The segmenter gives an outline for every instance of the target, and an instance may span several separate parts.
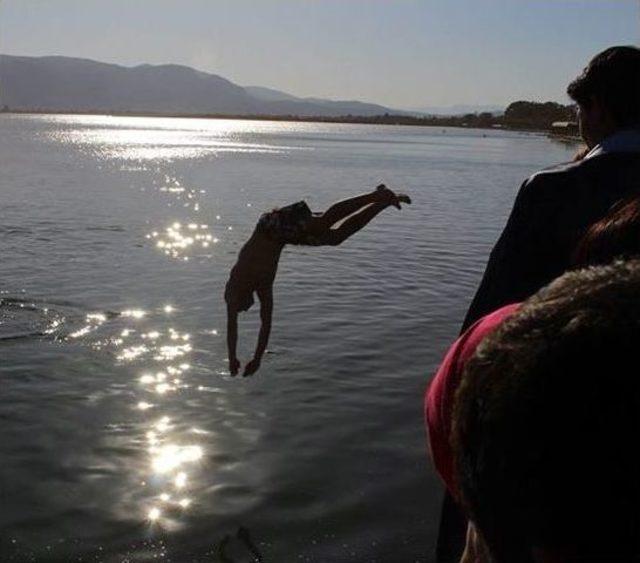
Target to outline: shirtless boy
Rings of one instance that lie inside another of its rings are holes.
[[[307,204],[303,201],[262,214],[252,235],[242,248],[226,285],[224,296],[227,306],[227,337],[229,368],[231,375],[236,375],[241,367],[236,355],[238,314],[249,309],[254,303],[254,291],[260,301],[261,327],[253,359],[245,365],[244,376],[252,375],[258,370],[269,339],[273,307],[273,285],[280,256],[285,244],[308,245],[312,246],[339,245],[362,228],[387,207],[394,206],[400,209],[400,203],[410,204],[411,200],[407,195],[395,193],[383,185],[379,185],[374,191],[338,202],[323,213],[312,213]]]

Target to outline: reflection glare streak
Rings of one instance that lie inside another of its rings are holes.
[[[154,231],[146,235],[146,239],[155,240],[155,247],[166,255],[172,258],[186,258],[198,248],[203,249],[209,248],[213,244],[219,243],[219,239],[209,232],[209,226],[205,224],[189,223],[185,229],[181,223],[176,223],[166,228],[163,233]],[[172,306],[168,306],[164,312],[173,312]]]
[[[193,304],[170,302],[178,296],[169,292],[157,295],[151,292],[138,302],[118,301],[111,313],[92,312],[73,327],[72,338],[81,338],[106,322],[118,330],[102,343],[115,351],[120,374],[130,374],[124,386],[119,379],[112,394],[115,401],[123,401],[127,417],[135,421],[129,426],[118,420],[118,427],[129,448],[117,459],[128,459],[130,447],[136,448],[138,458],[129,465],[128,491],[122,496],[134,501],[136,518],[167,528],[168,522],[180,519],[180,509],[201,508],[200,491],[211,489],[205,487],[204,466],[214,460],[221,470],[227,465],[224,456],[214,457],[210,451],[221,428],[208,428],[210,417],[196,411],[204,402],[220,408],[223,392],[215,383],[208,387],[198,386],[204,375],[222,374],[224,370],[208,369],[204,363],[212,358],[198,350],[204,337],[194,316],[182,324]],[[218,186],[206,191],[198,182],[209,182],[186,163],[180,167],[162,159],[212,158],[221,152],[279,154],[299,148],[274,145],[268,138],[274,129],[286,131],[288,124],[251,123],[251,135],[246,135],[247,123],[239,120],[162,119],[101,116],[51,116],[51,120],[60,124],[59,132],[49,136],[53,142],[70,144],[84,155],[95,156],[101,170],[116,171],[119,176],[141,176],[143,183],[133,181],[129,184],[136,198],[155,199],[148,207],[152,212],[127,228],[130,234],[139,236],[148,260],[165,262],[168,279],[182,280],[189,273],[197,270],[197,261],[220,257],[222,263],[226,258],[226,238],[236,226],[228,224],[235,218],[224,201],[216,201],[224,192],[203,196],[206,192],[217,192]],[[114,287],[120,296],[135,295],[136,284],[130,287]],[[185,176],[177,178],[175,170],[185,170]],[[259,201],[246,203],[255,209]],[[189,355],[198,349],[197,359]],[[229,416],[238,416],[232,408]],[[208,485],[214,479],[207,474]],[[220,450],[227,447],[221,440]]]
[[[149,510],[148,515],[148,519],[152,521],[155,521],[159,519],[161,515],[161,511],[156,507],[154,507]]]
[[[183,345],[177,345],[173,346],[169,345],[161,346],[158,350],[158,354],[153,358],[159,361],[170,360],[183,356],[192,350],[191,344],[185,344]]]
[[[107,319],[106,315],[102,313],[95,313],[91,314],[88,314],[86,317],[87,321],[92,321],[100,323],[104,323]]]
[[[185,463],[197,461],[201,459],[203,454],[201,447],[192,445],[184,446],[179,446],[175,444],[170,444],[154,449],[153,453],[152,466],[154,472],[162,474],[170,472],[176,469]]]
[[[128,310],[122,311],[121,315],[124,317],[128,317],[136,319],[140,319],[144,317],[146,314],[146,312],[140,309],[132,309]]]
[[[188,389],[197,390],[188,360],[195,347],[196,335],[188,334],[179,323],[180,307],[171,303],[171,295],[166,295],[154,306],[130,307],[113,314],[123,326],[105,342],[115,347],[117,360],[132,370],[128,411],[139,420],[137,440],[141,462],[135,465],[134,487],[139,487],[137,504],[138,518],[166,530],[198,501],[199,471],[207,456],[204,446],[211,440],[210,432],[196,427],[184,413],[189,411],[183,404]],[[106,167],[117,158],[118,169],[133,172],[142,170],[149,173],[148,183],[140,187],[142,192],[151,194],[170,210],[159,223],[150,224],[142,234],[144,246],[166,260],[185,262],[184,267],[191,267],[190,261],[209,259],[221,250],[220,242],[233,227],[222,221],[220,209],[210,208],[210,201],[203,199],[205,187],[163,171],[161,162],[205,157],[210,158],[223,153],[268,154],[283,154],[299,148],[275,145],[264,139],[274,125],[257,124],[251,137],[245,137],[246,123],[234,120],[167,119],[100,116],[55,116],[51,119],[65,125],[50,140],[75,145],[78,150],[96,156]],[[80,338],[113,318],[111,313],[90,313],[70,338]],[[175,327],[169,327],[169,318]]]
[[[157,424],[156,422],[155,428],[160,432],[166,432],[170,427],[169,422],[170,424],[170,420],[169,417],[165,416],[164,417],[163,416]]]
[[[166,256],[178,260],[187,261],[196,256],[201,252],[200,256],[210,256],[202,253],[220,240],[209,231],[209,225],[201,220],[196,216],[186,217],[183,221],[175,220],[163,229],[155,229],[145,235],[145,239],[152,241],[154,247]],[[199,213],[200,205],[197,200],[199,195],[207,191],[186,186],[178,179],[164,174],[163,179],[153,180],[153,186],[159,186],[159,191],[172,197],[175,202],[167,204],[170,206],[181,203],[183,208],[191,208],[194,213]],[[172,312],[173,308],[169,305],[165,308],[165,312]]]
[[[174,482],[175,486],[177,489],[181,489],[185,487],[186,486],[187,476],[185,472],[179,472],[175,477]]]
[[[80,338],[92,332],[98,328],[102,325],[107,321],[107,315],[103,313],[91,313],[84,316],[87,324],[83,327],[69,334],[68,337],[74,339]]]
[[[175,387],[165,383],[161,383],[163,384],[158,384],[155,388],[156,392],[159,394],[163,394],[169,391],[175,390]]]
[[[147,461],[139,466],[143,474],[136,478],[136,483],[141,483],[146,499],[141,502],[142,518],[165,529],[177,524],[179,515],[192,505],[193,499],[185,496],[173,498],[168,490],[195,490],[199,481],[190,473],[197,470],[205,456],[203,446],[197,442],[202,438],[187,421],[181,420],[179,404],[181,392],[190,387],[186,373],[192,366],[185,360],[192,350],[191,335],[173,326],[166,326],[167,314],[178,310],[172,305],[166,304],[149,310],[153,313],[137,308],[131,308],[121,312],[118,318],[143,325],[136,328],[119,326],[117,334],[120,338],[112,339],[111,344],[117,348],[116,360],[132,364],[145,362],[146,369],[136,370],[133,380],[137,397],[130,407],[142,417],[144,446],[141,451]],[[90,330],[107,320],[107,316],[99,313],[93,313],[86,318]],[[194,228],[186,227],[192,233],[202,225],[193,223]],[[150,367],[149,362],[154,362],[156,368]],[[163,323],[153,326],[159,319]]]
[[[147,347],[143,345],[133,346],[129,348],[124,349],[117,357],[118,360],[130,361],[135,359],[149,351]]]

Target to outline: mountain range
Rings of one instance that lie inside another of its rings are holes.
[[[403,114],[407,113],[379,105],[357,101],[338,101],[315,98],[301,98],[276,90],[256,86],[242,87],[220,76],[173,64],[127,67],[84,59],[58,56],[32,57],[0,55],[0,106],[7,106],[14,110],[89,112],[95,111],[110,112],[193,115],[211,114],[224,115],[323,116],[327,117],[352,115],[365,116],[382,115],[386,113]]]
[[[105,112],[180,115],[251,115],[317,117],[376,116],[387,114],[410,116],[437,115],[454,115],[487,111],[498,112],[502,109],[497,106],[463,106],[431,107],[412,110],[399,110],[376,104],[352,100],[332,100],[313,97],[299,97],[274,89],[257,86],[240,86],[218,75],[175,64],[155,65],[145,64],[129,67],[86,59],[58,56],[35,57],[0,55],[0,107],[7,106],[14,110],[34,111]]]

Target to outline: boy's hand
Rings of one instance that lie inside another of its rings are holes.
[[[230,359],[229,360],[229,370],[231,375],[233,376],[237,375],[241,365],[238,359],[236,358],[232,358]]]
[[[245,367],[245,371],[244,369],[243,377],[249,376],[254,374],[260,367],[261,360],[256,358],[253,358]]]

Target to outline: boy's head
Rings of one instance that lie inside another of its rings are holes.
[[[467,366],[456,400],[452,435],[457,479],[468,512],[497,563],[536,561],[632,561],[640,554],[640,461],[636,451],[640,426],[640,379],[636,362],[640,340],[640,262],[636,261],[567,273],[531,299],[482,343]]]
[[[618,129],[640,127],[640,49],[633,46],[616,46],[607,49],[595,56],[588,64],[581,74],[567,88],[568,95],[578,104],[581,133],[587,145],[592,147],[600,142],[604,137]]]

